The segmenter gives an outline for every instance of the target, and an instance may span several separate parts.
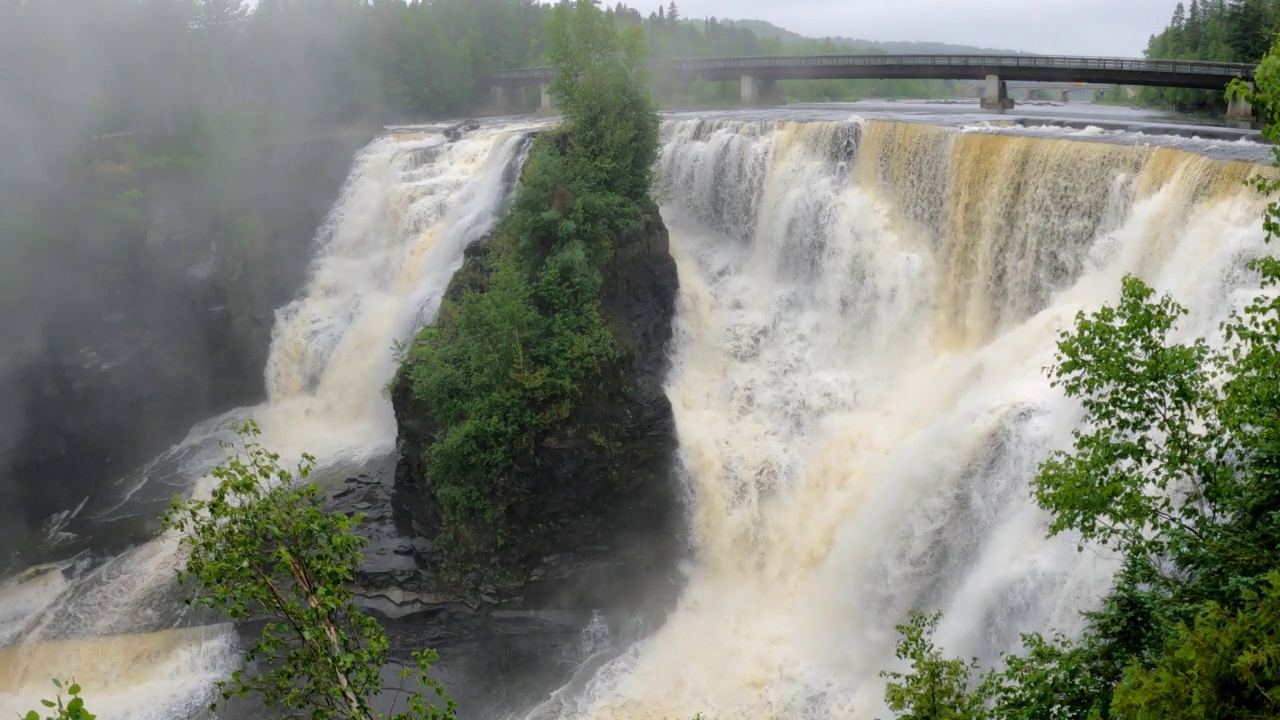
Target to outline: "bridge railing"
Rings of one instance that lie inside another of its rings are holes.
[[[653,67],[666,67],[685,72],[732,69],[745,70],[790,67],[864,66],[871,67],[934,67],[1035,68],[1081,70],[1104,70],[1209,75],[1227,77],[1252,77],[1256,67],[1250,64],[1171,60],[1064,56],[984,55],[823,55],[692,59],[652,62]],[[505,69],[494,73],[493,78],[500,81],[543,80],[554,77],[555,69],[546,67]]]
[[[671,63],[676,69],[690,71],[735,68],[745,69],[781,67],[860,66],[963,66],[1106,70],[1145,72],[1164,72],[1234,76],[1252,76],[1255,67],[1247,64],[1117,58],[1053,56],[965,55],[830,55],[824,56],[749,57],[682,60]]]

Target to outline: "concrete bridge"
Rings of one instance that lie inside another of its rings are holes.
[[[1222,91],[1234,77],[1252,81],[1256,66],[1243,64],[1144,59],[1019,55],[961,55],[923,54],[915,55],[850,55],[724,58],[680,60],[651,63],[654,68],[668,69],[686,80],[739,81],[744,105],[766,104],[777,100],[777,80],[820,79],[926,79],[981,80],[985,82],[981,105],[984,109],[1000,111],[1014,107],[1007,88],[1010,81],[1196,88]],[[546,87],[555,76],[555,68],[538,67],[497,71],[490,80],[496,91],[533,85],[543,86],[543,107],[551,106]],[[1234,101],[1229,108],[1228,118],[1252,120],[1252,108],[1242,101]]]

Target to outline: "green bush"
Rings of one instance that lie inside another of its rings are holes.
[[[638,230],[650,201],[651,168],[656,157],[659,121],[646,87],[643,37],[631,31],[619,31],[592,2],[581,1],[556,7],[548,31],[548,58],[562,70],[551,90],[564,116],[563,127],[538,137],[527,161],[515,199],[494,235],[485,241],[486,254],[463,270],[463,296],[443,302],[435,324],[420,331],[402,367],[415,397],[428,406],[437,432],[426,452],[426,480],[445,514],[446,534],[455,538],[490,536],[504,543],[506,509],[520,500],[522,489],[511,485],[507,473],[519,456],[531,451],[538,435],[569,417],[579,403],[584,385],[619,354],[600,305],[603,263],[611,259],[614,239]]]

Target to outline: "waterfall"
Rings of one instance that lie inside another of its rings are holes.
[[[1047,452],[1068,447],[1081,410],[1051,388],[1043,370],[1076,314],[1116,300],[1122,274],[1133,272],[1192,308],[1180,331],[1185,338],[1211,335],[1221,320],[1253,294],[1246,262],[1262,253],[1261,200],[1241,184],[1258,166],[1220,160],[1134,135],[950,128],[884,121],[799,122],[722,118],[664,123],[658,176],[681,287],[668,387],[678,430],[680,478],[688,485],[688,521],[694,546],[686,591],[663,627],[617,656],[598,622],[582,638],[583,666],[530,717],[647,720],[707,717],[740,720],[855,720],[883,716],[881,670],[893,667],[894,628],[912,608],[946,613],[937,639],[951,652],[993,663],[1029,629],[1081,630],[1080,611],[1093,607],[1109,585],[1115,559],[1077,550],[1073,537],[1045,538],[1047,519],[1029,498],[1028,482]],[[342,467],[393,451],[395,420],[381,389],[393,371],[392,345],[432,318],[466,245],[490,230],[518,175],[532,126],[506,125],[477,129],[452,142],[442,127],[403,130],[379,138],[357,157],[345,188],[316,240],[309,281],[299,299],[278,311],[267,373],[268,401],[201,423],[179,444],[120,482],[117,506],[100,512],[128,512],[136,493],[204,492],[231,420],[256,418],[265,445],[290,460],[308,451],[325,467]],[[163,536],[102,562],[79,559],[32,569],[0,585],[0,715],[34,709],[53,676],[76,676],[102,720],[191,717],[240,658],[235,631],[185,614],[172,582],[177,539]]]
[[[600,669],[580,692],[555,694],[534,716],[631,720],[694,717],[770,720],[886,717],[879,671],[894,668],[895,627],[913,609],[945,612],[937,639],[949,652],[991,663],[1019,646],[1019,633],[1049,628],[1078,634],[1083,610],[1092,608],[1110,584],[1115,559],[1077,548],[1073,537],[1046,538],[1047,517],[1029,497],[1029,481],[1049,451],[1068,447],[1081,409],[1050,387],[1044,368],[1052,363],[1056,339],[1078,313],[1117,300],[1122,274],[1133,272],[1193,309],[1179,330],[1184,337],[1212,336],[1219,322],[1257,289],[1244,264],[1264,251],[1260,198],[1241,182],[1260,168],[1151,144],[1101,143],[858,119],[842,123],[742,122],[724,119],[667,123],[659,168],[681,291],[668,391],[676,418],[695,556],[684,597],[662,628]]]
[[[405,340],[433,317],[452,274],[461,264],[464,247],[492,229],[504,201],[513,189],[530,142],[530,126],[508,125],[474,130],[453,141],[444,127],[392,133],[376,140],[357,156],[342,195],[317,235],[308,284],[298,299],[277,312],[267,373],[268,401],[200,423],[183,441],[122,482],[114,513],[149,485],[203,494],[211,489],[207,471],[225,456],[219,445],[233,420],[253,417],[262,428],[261,444],[293,463],[305,452],[316,457],[321,469],[366,461],[394,450],[395,428],[391,405],[381,390],[394,371],[393,342]],[[0,716],[27,712],[52,692],[50,677],[74,677],[84,688],[92,709],[104,720],[185,718],[206,708],[215,682],[226,678],[239,660],[236,633],[227,625],[191,626],[173,582],[177,538],[162,536],[90,568],[68,565],[34,568],[0,586]]]

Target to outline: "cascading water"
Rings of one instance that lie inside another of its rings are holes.
[[[951,652],[993,662],[1027,630],[1080,631],[1079,611],[1094,604],[1109,584],[1114,561],[1076,548],[1070,537],[1045,539],[1046,518],[1029,497],[1028,482],[1049,450],[1067,447],[1080,410],[1051,388],[1046,374],[1059,334],[1078,313],[1117,299],[1121,275],[1134,272],[1194,309],[1180,331],[1187,336],[1212,335],[1220,319],[1252,294],[1245,262],[1263,251],[1259,198],[1241,183],[1257,166],[1145,145],[1105,144],[887,122],[798,123],[718,120],[667,123],[660,166],[682,293],[668,389],[677,421],[682,469],[692,494],[690,521],[697,555],[684,596],[664,626],[569,692],[558,692],[529,717],[646,720],[694,716],[760,720],[883,717],[881,670],[893,667],[894,628],[912,608],[945,612],[938,640]]]
[[[1250,293],[1245,261],[1261,252],[1260,200],[1239,184],[1255,167],[1114,138],[1108,144],[888,122],[800,123],[719,121],[667,122],[660,165],[682,294],[669,384],[697,554],[683,599],[663,628],[614,659],[599,623],[583,636],[585,662],[570,682],[531,713],[534,718],[773,718],[870,718],[881,712],[879,671],[892,664],[893,627],[912,608],[944,610],[940,639],[950,651],[992,661],[1029,629],[1079,630],[1079,614],[1107,588],[1110,560],[1076,550],[1071,538],[1044,539],[1045,518],[1028,497],[1027,482],[1048,450],[1067,446],[1079,410],[1051,389],[1041,369],[1051,362],[1056,336],[1081,311],[1115,299],[1123,272],[1135,272],[1192,307],[1182,332],[1204,336]],[[453,143],[434,129],[381,137],[359,156],[342,196],[320,236],[305,295],[278,313],[267,377],[269,402],[202,423],[185,441],[121,483],[119,500],[100,514],[128,512],[137,493],[189,490],[221,456],[229,421],[253,416],[264,429],[263,443],[288,458],[306,451],[335,466],[383,455],[394,445],[393,417],[380,389],[392,372],[391,344],[431,317],[466,243],[486,232],[518,172],[528,127],[478,130]],[[210,686],[238,660],[234,631],[181,615],[172,581],[175,540],[162,537],[100,564],[76,561],[31,569],[0,587],[0,712],[31,710],[53,676],[74,675],[91,693],[101,718],[185,718],[204,706]]]
[[[450,277],[461,264],[463,248],[492,228],[503,200],[513,188],[529,142],[529,126],[508,126],[473,131],[455,141],[441,127],[388,135],[373,142],[357,158],[342,196],[319,234],[309,282],[301,298],[278,312],[267,372],[268,402],[201,423],[184,441],[123,482],[117,504],[99,512],[112,513],[128,507],[132,496],[153,483],[207,493],[206,472],[225,455],[218,445],[233,420],[253,417],[263,429],[262,443],[289,460],[311,452],[323,468],[360,462],[387,454],[394,448],[395,428],[390,404],[380,391],[395,369],[391,347],[433,316]],[[75,677],[92,697],[92,708],[102,719],[184,718],[206,707],[213,681],[225,679],[238,658],[236,635],[226,624],[190,627],[172,583],[177,539],[162,536],[83,572],[64,566],[34,568],[0,587],[0,716],[27,712],[48,694],[50,677]]]

